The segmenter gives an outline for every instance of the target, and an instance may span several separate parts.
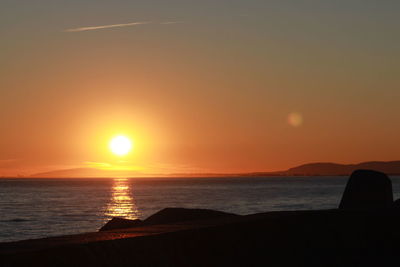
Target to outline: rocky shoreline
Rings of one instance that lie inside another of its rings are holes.
[[[340,205],[340,209],[312,211],[293,211],[271,212],[242,216],[216,211],[169,208],[163,210],[142,221],[134,220],[113,219],[98,232],[75,235],[5,243],[0,243],[0,266],[166,266],[394,266],[400,263],[398,252],[400,248],[400,212],[393,200],[390,181],[385,174],[369,171],[356,171],[350,178]]]

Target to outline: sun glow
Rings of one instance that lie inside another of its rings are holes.
[[[131,141],[128,137],[120,135],[115,137],[110,141],[109,146],[111,152],[118,156],[123,156],[128,154],[132,148],[132,143]]]

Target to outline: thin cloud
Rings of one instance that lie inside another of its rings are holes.
[[[78,32],[87,31],[98,30],[114,28],[127,27],[132,26],[136,26],[150,24],[169,25],[176,24],[180,24],[184,22],[178,21],[169,21],[156,23],[154,22],[144,21],[142,22],[136,22],[120,24],[116,24],[106,25],[96,26],[80,27],[76,28],[66,29],[65,32]]]
[[[184,23],[181,21],[168,21],[166,22],[162,22],[159,24],[164,25],[179,24]]]
[[[151,22],[131,22],[133,23],[115,24],[108,25],[94,26],[83,27],[68,29],[64,31],[67,32],[78,32],[96,30],[106,29],[115,28],[125,27],[142,25],[149,24],[153,23]]]
[[[108,163],[100,162],[91,162],[87,161],[89,162],[84,162],[84,164],[86,167],[104,170],[108,170],[127,171],[139,171],[143,169],[144,168],[138,167],[140,166],[126,165],[117,165]]]

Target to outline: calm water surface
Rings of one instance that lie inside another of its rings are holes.
[[[241,214],[248,214],[260,212],[283,210],[325,209],[337,208],[348,177],[256,177],[254,178],[157,178],[105,179],[0,179],[0,242],[36,238],[59,235],[96,231],[109,219],[116,216],[132,219],[138,218],[143,219],[163,208],[170,207],[204,208],[213,209]],[[395,198],[400,198],[400,177],[392,177],[393,187]]]

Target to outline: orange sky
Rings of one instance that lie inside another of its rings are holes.
[[[394,11],[399,7],[398,2],[390,1],[378,7],[368,0],[360,7],[353,1],[309,5],[306,1],[232,1],[185,3],[174,1],[167,5],[160,2],[151,4],[145,1],[102,1],[93,6],[94,1],[65,1],[56,5],[47,0],[39,6],[29,2],[23,5],[17,1],[6,1],[0,4],[0,16],[3,20],[0,69],[0,176],[26,175],[50,170],[89,167],[130,169],[148,173],[195,172],[237,172],[282,170],[303,163],[318,161],[350,163],[372,160],[398,160],[400,151],[399,136],[399,51],[398,18]],[[108,152],[108,143],[117,133],[126,135],[134,140],[135,148],[127,157],[119,158]]]

